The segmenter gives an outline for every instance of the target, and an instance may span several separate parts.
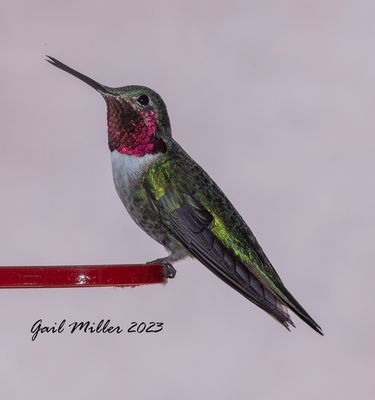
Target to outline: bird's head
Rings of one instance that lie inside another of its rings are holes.
[[[100,84],[92,79],[76,71],[52,57],[48,57],[47,61],[53,65],[73,75],[89,85],[99,92],[105,99],[107,107],[108,143],[111,151],[118,151],[125,154],[141,157],[147,154],[153,154],[162,153],[167,150],[167,140],[171,135],[171,131],[169,119],[166,106],[163,100],[156,92],[149,88],[142,86],[126,86],[117,88],[113,88]]]

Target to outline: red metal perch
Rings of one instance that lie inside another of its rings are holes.
[[[118,264],[116,265],[94,265],[40,266],[0,266],[0,288],[45,288],[68,287],[94,287],[113,286],[122,287],[166,283],[167,279],[167,274],[164,266],[157,264]]]

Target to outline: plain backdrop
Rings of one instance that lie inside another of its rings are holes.
[[[176,264],[177,277],[166,285],[131,288],[4,290],[0,291],[0,392],[3,399],[100,399],[104,398],[184,400],[193,399],[373,399],[375,395],[374,302],[374,203],[375,5],[373,1],[201,1],[2,1],[0,5],[0,188],[0,265],[29,265],[143,262],[165,255],[165,250],[140,230],[128,216],[114,190],[106,132],[105,102],[94,90],[44,61],[44,54],[51,55],[107,85],[143,84],[157,90],[167,103],[175,139],[209,172],[245,218],[289,289],[323,327],[326,337],[321,337],[295,317],[297,328],[290,333],[195,261],[189,260]],[[32,343],[30,328],[39,317],[46,323],[108,319],[126,329],[132,321],[164,321],[165,327],[161,334],[105,335],[43,335]]]

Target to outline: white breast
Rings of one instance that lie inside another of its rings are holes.
[[[142,157],[138,157],[133,155],[129,155],[120,153],[115,149],[111,154],[112,166],[112,170],[114,182],[118,193],[122,201],[124,202],[124,198],[127,194],[131,183],[137,181],[140,177],[144,168],[157,158],[159,155],[146,154]]]

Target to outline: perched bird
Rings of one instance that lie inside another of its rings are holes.
[[[225,195],[210,177],[181,147],[172,137],[170,123],[165,103],[155,91],[143,86],[127,86],[116,88],[105,86],[78,72],[52,57],[48,57],[47,62],[75,76],[95,89],[103,96],[107,106],[108,143],[111,155],[114,183],[119,196],[125,207],[133,219],[141,228],[170,252],[169,256],[155,261],[165,265],[171,278],[175,275],[173,263],[187,256],[194,256],[211,271],[229,285],[273,317],[287,328],[294,325],[288,313],[289,308],[318,333],[323,334],[321,329],[286,288],[248,226]]]

